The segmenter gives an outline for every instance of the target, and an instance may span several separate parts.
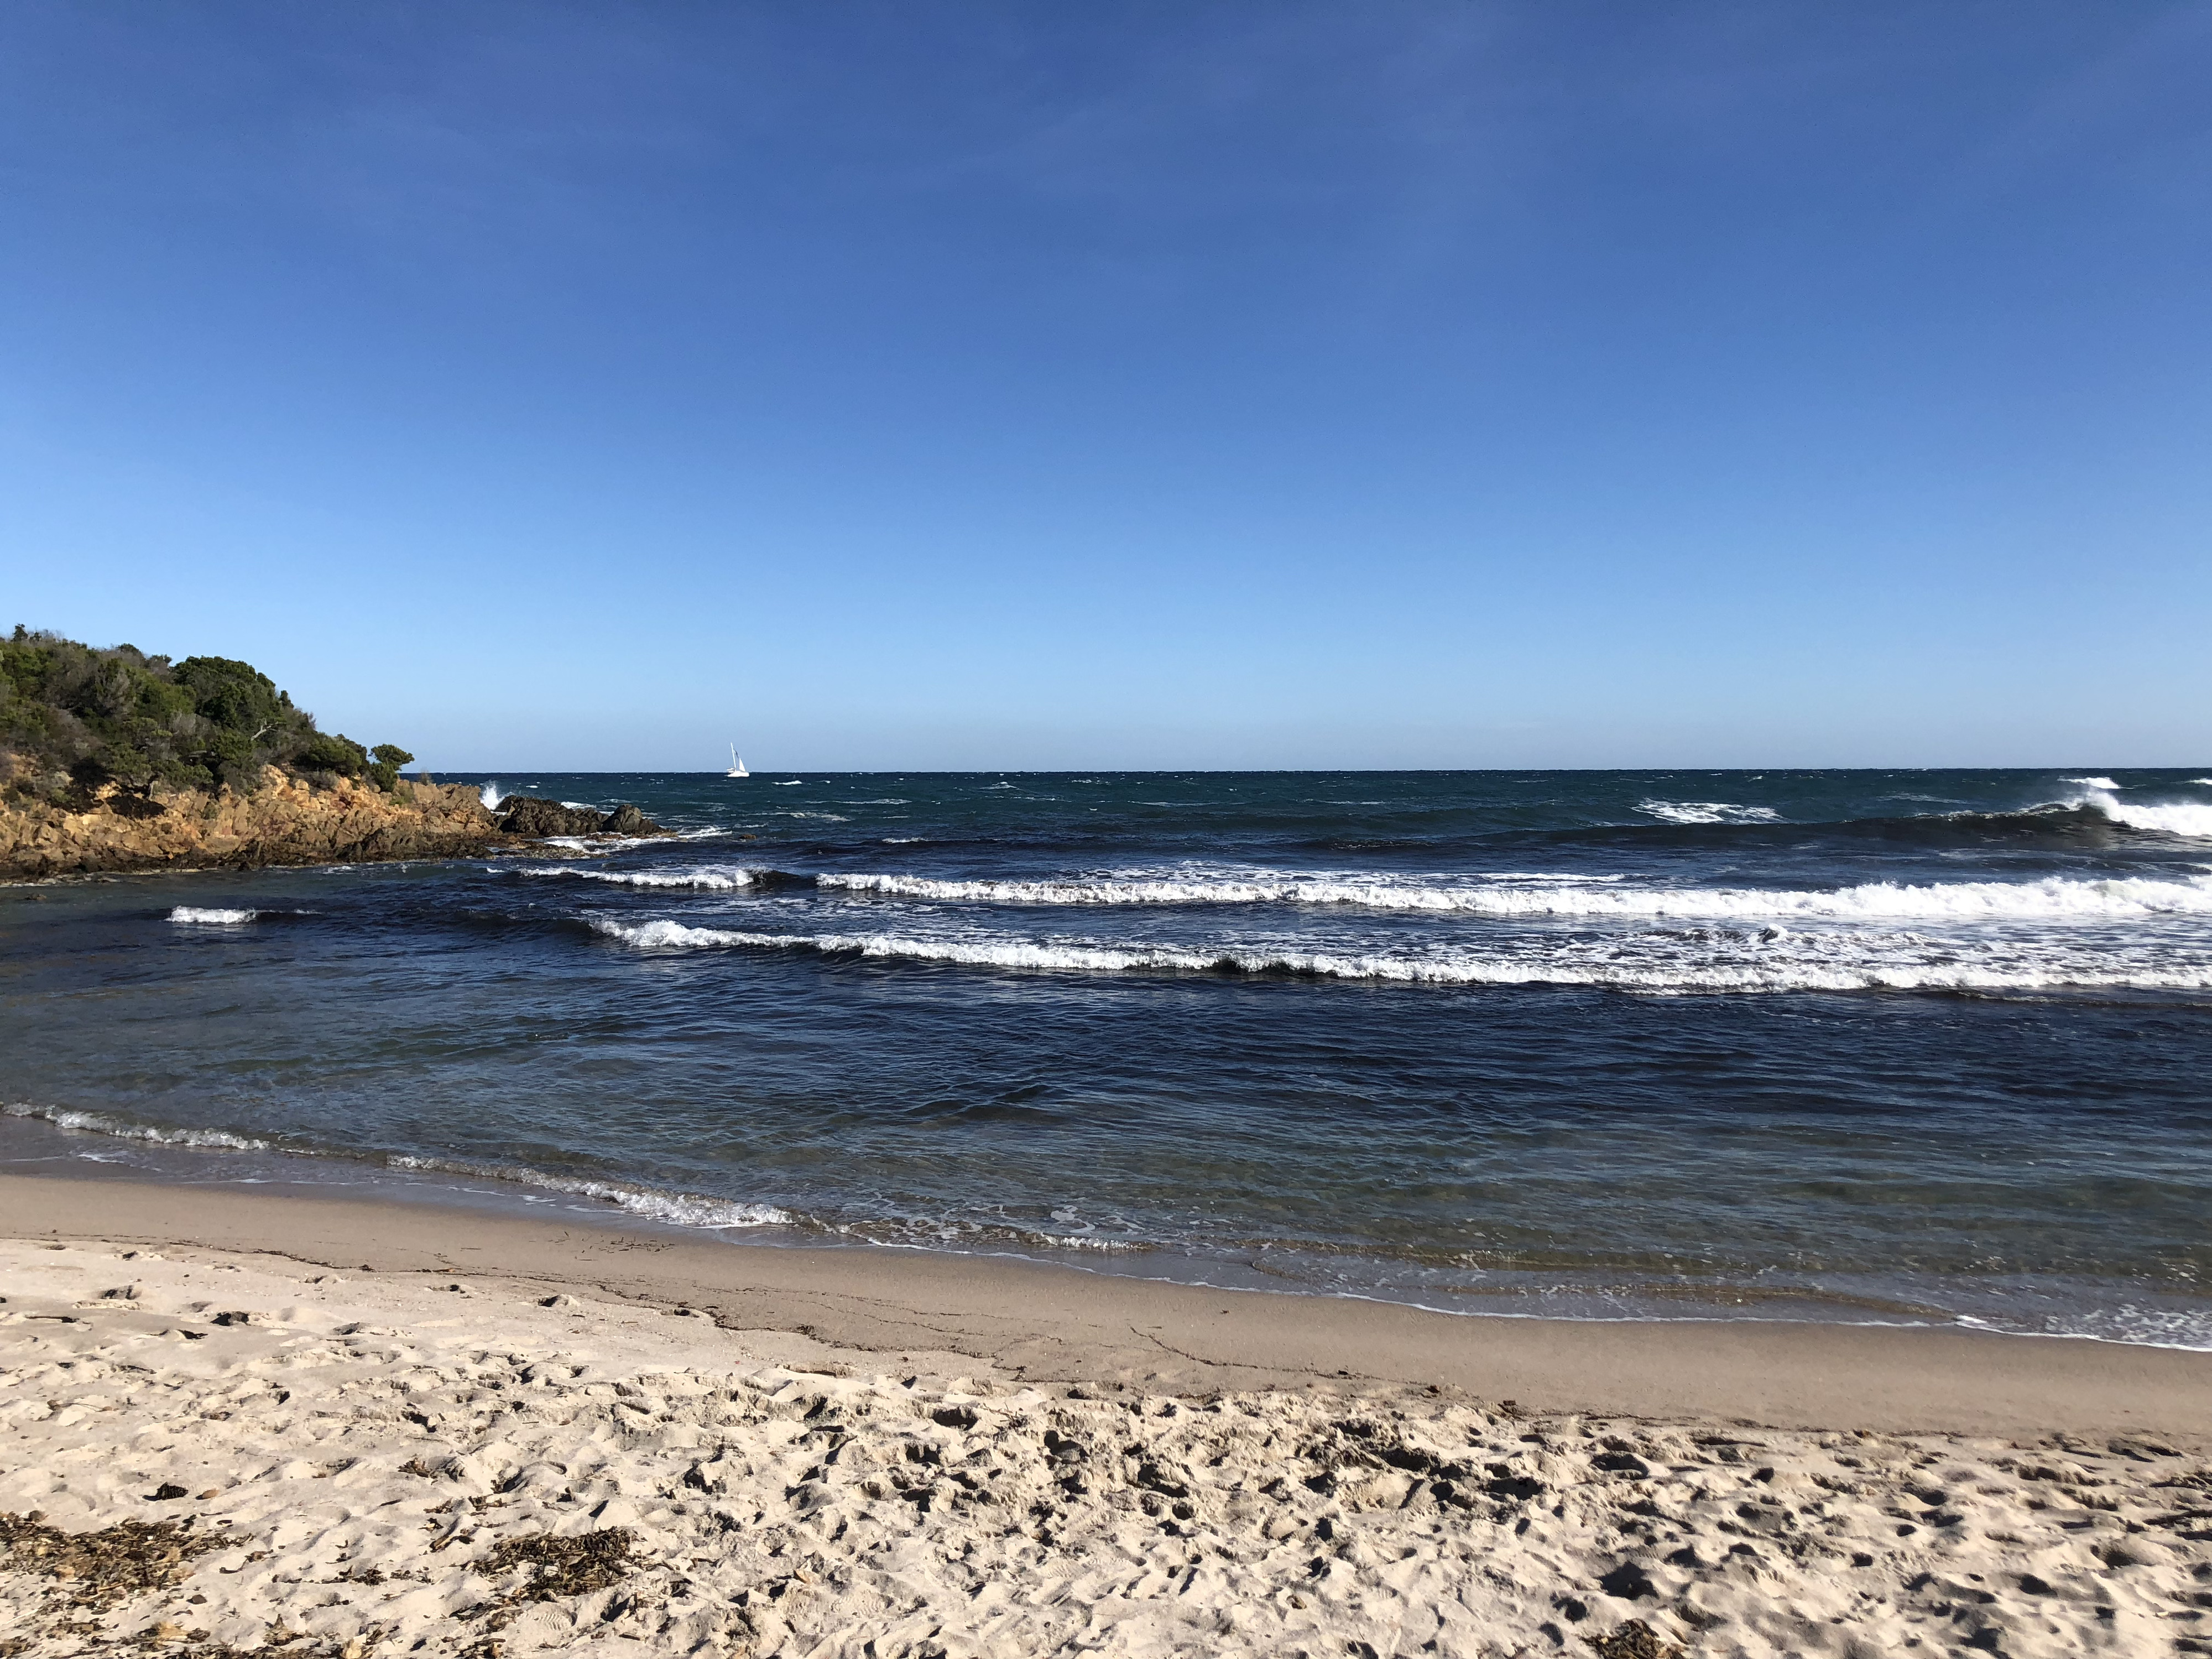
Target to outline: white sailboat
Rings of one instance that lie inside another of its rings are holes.
[[[741,758],[736,752],[733,743],[731,746],[731,765],[726,773],[726,777],[732,779],[746,778],[750,775]]]

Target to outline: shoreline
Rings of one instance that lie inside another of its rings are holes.
[[[708,1244],[555,1220],[107,1180],[0,1177],[0,1654],[43,1659],[161,1652],[173,1659],[501,1659],[619,1652],[738,1659],[1025,1659],[1051,1652],[1146,1659],[1437,1654],[1439,1659],[1690,1659],[1989,1651],[2034,1659],[2082,1653],[2212,1652],[2212,1355],[1863,1328],[1623,1325],[1468,1318],[1380,1304],[1200,1290],[1000,1261]]]
[[[1448,1317],[1572,1324],[1806,1326],[2036,1338],[2212,1356],[2212,1344],[2085,1329],[2026,1328],[1930,1302],[1909,1302],[1915,1286],[1880,1296],[1832,1287],[1755,1288],[1741,1285],[1662,1281],[1625,1286],[1554,1285],[1540,1294],[1511,1287],[1428,1286],[1384,1279],[1366,1285],[1309,1279],[1246,1252],[1181,1249],[1170,1244],[1098,1246],[1010,1228],[1011,1237],[959,1243],[879,1237],[764,1204],[605,1176],[560,1176],[526,1168],[475,1164],[464,1160],[383,1157],[271,1140],[247,1131],[165,1127],[95,1111],[0,1103],[0,1176],[16,1170],[52,1180],[135,1181],[158,1187],[222,1187],[258,1194],[444,1210],[538,1221],[556,1214],[587,1228],[749,1249],[908,1253],[930,1257],[1016,1263],[1200,1291],[1376,1304]],[[80,1135],[118,1145],[106,1156],[68,1150]],[[52,1152],[17,1147],[14,1141],[27,1134],[33,1147],[52,1136]]]
[[[1967,1329],[1732,1320],[1601,1321],[1429,1311],[1397,1302],[1185,1285],[1031,1261],[878,1247],[814,1249],[670,1236],[675,1231],[505,1215],[457,1206],[221,1190],[75,1170],[66,1176],[0,1175],[0,1234],[28,1240],[242,1251],[325,1269],[407,1276],[464,1272],[517,1287],[588,1291],[657,1309],[695,1308],[729,1329],[799,1336],[860,1352],[952,1352],[1037,1383],[1141,1385],[1171,1391],[1340,1384],[1357,1388],[1443,1387],[1537,1410],[1757,1423],[1788,1428],[2012,1435],[2153,1433],[2212,1447],[2212,1353],[2086,1340],[2026,1340]]]

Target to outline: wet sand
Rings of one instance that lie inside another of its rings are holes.
[[[1547,1653],[2212,1652],[2212,1355],[1952,1332],[1717,1323],[1595,1325],[1443,1316],[1387,1304],[1207,1291],[1012,1262],[880,1250],[773,1249],[435,1208],[100,1180],[0,1177],[0,1642],[11,1652],[70,1655],[141,1639],[183,1653],[663,1651],[755,1655]]]

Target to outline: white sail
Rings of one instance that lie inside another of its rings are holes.
[[[732,743],[731,746],[731,758],[732,763],[725,775],[729,778],[745,778],[750,776],[742,759],[738,754]]]

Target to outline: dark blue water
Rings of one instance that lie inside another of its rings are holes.
[[[1936,1320],[2212,1347],[2212,783],[2194,773],[1726,773],[511,776],[499,786],[602,805],[635,800],[680,838],[449,864],[140,878],[0,890],[0,1027],[9,1160],[121,1159],[180,1180],[312,1180],[380,1188],[507,1177],[517,1201],[602,1206],[753,1241],[864,1242],[1064,1257],[1110,1271],[1401,1297],[1472,1312]]]

